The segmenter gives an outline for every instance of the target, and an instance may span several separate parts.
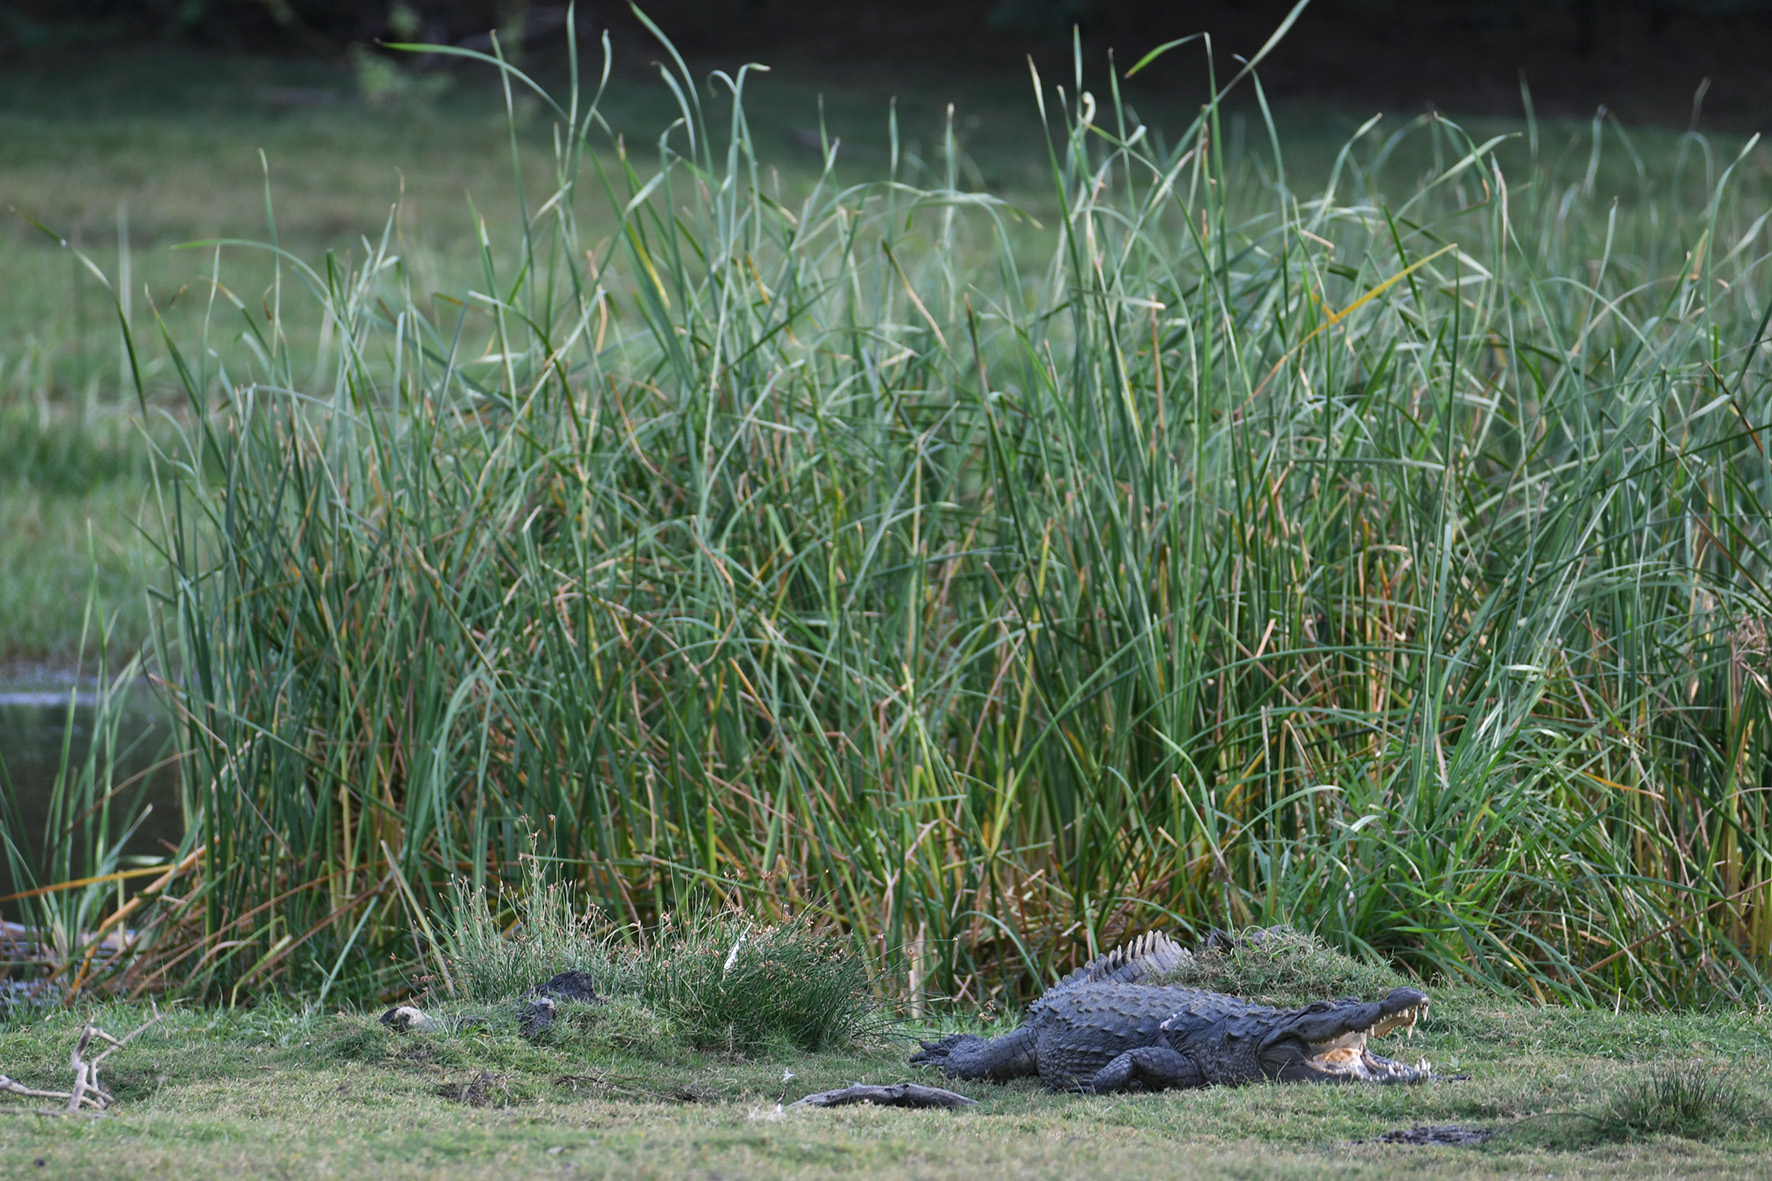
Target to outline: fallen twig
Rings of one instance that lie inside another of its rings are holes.
[[[885,1085],[870,1085],[857,1083],[845,1088],[807,1095],[789,1106],[831,1107],[865,1102],[883,1106],[958,1109],[974,1105],[976,1100],[945,1089],[912,1083]]]
[[[163,1019],[164,1015],[156,1011],[153,1017],[120,1039],[91,1024],[84,1026],[70,1055],[70,1064],[75,1076],[73,1089],[66,1092],[29,1088],[4,1075],[0,1075],[0,1092],[26,1097],[67,1101],[67,1107],[59,1113],[39,1110],[41,1114],[103,1114],[115,1101],[115,1097],[101,1085],[98,1072],[99,1067],[108,1056]],[[107,1043],[106,1047],[90,1058],[85,1055],[94,1039]]]
[[[26,1087],[7,1076],[0,1074],[0,1092],[18,1095],[22,1097],[43,1098],[67,1100],[71,1097],[71,1093],[39,1090]]]

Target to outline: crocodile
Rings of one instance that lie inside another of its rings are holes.
[[[1094,1092],[1244,1084],[1264,1079],[1282,1081],[1414,1083],[1433,1077],[1425,1061],[1413,1067],[1371,1053],[1366,1040],[1414,1026],[1427,1009],[1428,998],[1415,988],[1399,987],[1378,1003],[1351,998],[1319,1001],[1297,1009],[1276,1009],[1204,989],[1149,983],[1187,961],[1192,955],[1165,935],[1154,932],[1092,960],[1051,987],[1029,1009],[1021,1027],[995,1040],[961,1033],[925,1043],[909,1062],[941,1068],[948,1077],[1000,1081],[1037,1074],[1049,1089]]]

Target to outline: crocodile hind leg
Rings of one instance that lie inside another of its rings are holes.
[[[1087,1092],[1102,1093],[1142,1086],[1145,1090],[1155,1090],[1200,1087],[1206,1084],[1205,1077],[1195,1062],[1190,1058],[1165,1045],[1139,1047],[1123,1052],[1112,1060],[1081,1088]]]
[[[968,1034],[951,1035],[934,1042],[921,1042],[922,1050],[909,1058],[910,1064],[938,1066],[949,1078],[984,1079],[1000,1082],[1037,1073],[1035,1038],[1025,1026],[999,1038],[990,1039]]]

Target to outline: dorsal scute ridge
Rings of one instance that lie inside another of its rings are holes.
[[[1052,986],[1050,993],[1081,984],[1106,982],[1129,983],[1171,971],[1190,955],[1167,935],[1160,931],[1150,931],[1089,961]]]

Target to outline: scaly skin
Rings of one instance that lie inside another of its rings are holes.
[[[1426,1066],[1409,1067],[1366,1051],[1365,1038],[1413,1024],[1427,1004],[1426,996],[1414,989],[1397,988],[1383,1002],[1367,1003],[1348,997],[1291,1010],[1273,1009],[1214,992],[1178,986],[1151,986],[1135,981],[1174,968],[1187,954],[1163,936],[1148,936],[1132,945],[1097,959],[1055,985],[1031,1007],[1022,1027],[996,1040],[957,1034],[923,1046],[910,1062],[938,1066],[950,1077],[998,1081],[1038,1074],[1049,1089],[1095,1092],[1239,1084],[1258,1080],[1412,1082],[1430,1077]]]

